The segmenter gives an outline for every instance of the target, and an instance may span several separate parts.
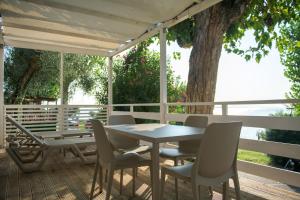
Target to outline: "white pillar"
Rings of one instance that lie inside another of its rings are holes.
[[[113,57],[109,57],[108,68],[108,111],[107,109],[108,113],[108,116],[110,116],[113,110],[112,103],[113,105],[113,96],[112,75],[113,59]]]
[[[64,55],[62,51],[60,54],[60,98],[59,115],[59,131],[63,131],[64,129],[64,107],[63,92],[64,72],[63,74],[64,70]]]
[[[165,28],[160,30],[160,123],[166,123],[167,105],[167,72],[166,53],[166,30]]]
[[[3,44],[0,44],[0,149],[3,148],[4,148],[4,144],[5,130],[5,126],[4,109],[4,93],[3,88],[4,90],[4,48]]]

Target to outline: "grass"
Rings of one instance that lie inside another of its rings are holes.
[[[258,152],[243,150],[239,150],[238,153],[238,158],[239,160],[243,160],[260,164],[266,165],[270,165],[271,161],[269,157],[266,154]]]

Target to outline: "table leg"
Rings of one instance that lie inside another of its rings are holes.
[[[152,150],[152,179],[153,183],[152,188],[152,200],[159,200],[159,196],[160,180],[160,171],[159,154],[159,143],[153,143]]]

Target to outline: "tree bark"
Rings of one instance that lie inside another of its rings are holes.
[[[63,103],[64,105],[68,105],[69,97],[69,87],[71,83],[71,82],[66,79],[64,79],[63,92]]]
[[[220,3],[200,13],[195,16],[195,34],[193,42],[193,48],[191,52],[189,63],[189,71],[187,87],[187,102],[214,102],[217,78],[218,66],[223,44],[223,36],[231,24],[240,18],[248,1],[238,1],[236,4],[228,6],[228,4]],[[214,106],[189,106],[186,110],[190,113],[212,114]]]
[[[28,67],[26,70],[20,78],[18,82],[19,83],[13,95],[12,96],[12,104],[15,104],[22,103],[22,96],[26,90],[27,87],[30,81],[36,72],[37,72],[41,69],[40,58],[40,53],[38,52],[32,57],[31,57],[28,63]]]

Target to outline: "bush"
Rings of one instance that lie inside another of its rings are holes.
[[[282,143],[299,144],[300,146],[300,131],[279,130],[274,129],[267,129],[263,132],[259,133],[262,139],[263,139],[267,141],[282,142]],[[283,168],[287,163],[290,159],[291,158],[281,157],[282,156],[267,155],[271,158],[271,163],[275,166]],[[300,162],[299,160],[291,159],[292,161],[295,165],[291,168],[296,171],[300,171]],[[279,117],[280,116],[288,116],[290,115],[281,112],[274,115],[275,116]]]

